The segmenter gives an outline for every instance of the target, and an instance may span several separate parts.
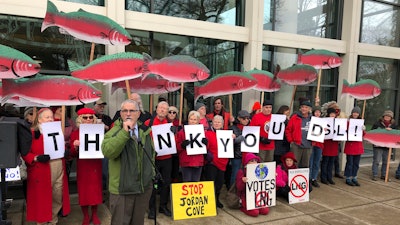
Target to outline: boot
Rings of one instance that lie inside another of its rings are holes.
[[[90,220],[88,210],[88,206],[81,206],[81,209],[83,214],[83,218],[82,225],[88,225],[90,224]]]
[[[91,207],[92,215],[91,219],[94,225],[100,225],[101,223],[100,219],[98,218],[97,211],[98,205],[94,205],[92,206]]]
[[[219,208],[223,208],[224,206],[219,200],[219,194],[216,194],[216,206]]]

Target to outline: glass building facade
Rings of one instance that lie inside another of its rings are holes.
[[[384,109],[394,110],[397,121],[399,113],[399,82],[398,75],[400,54],[399,43],[399,12],[400,2],[395,0],[300,0],[296,1],[274,0],[251,1],[235,0],[184,1],[180,0],[64,0],[52,0],[60,11],[71,12],[81,9],[109,17],[126,28],[133,37],[132,43],[124,47],[118,46],[107,46],[96,44],[94,50],[94,58],[123,51],[146,53],[157,59],[172,55],[191,55],[210,68],[211,76],[229,71],[241,71],[255,68],[275,72],[278,64],[281,68],[286,68],[296,63],[298,54],[313,49],[327,49],[340,55],[343,61],[341,67],[321,71],[321,85],[319,95],[322,103],[335,99],[348,115],[354,105],[362,106],[362,102],[340,94],[344,78],[351,83],[367,78],[376,80],[382,86],[382,93],[379,97],[366,101],[365,123],[368,127],[379,118]],[[24,4],[17,4],[10,0],[0,0],[0,44],[7,45],[25,53],[42,64],[42,74],[70,74],[66,61],[73,60],[82,65],[88,64],[92,45],[62,32],[56,27],[50,27],[41,33],[41,25],[47,6],[26,0]],[[293,87],[283,84],[280,91],[272,93],[261,93],[253,90],[240,94],[233,95],[233,114],[242,109],[250,110],[254,102],[263,99],[274,99],[275,109],[284,104],[289,105],[292,99]],[[109,114],[113,115],[126,95],[122,92],[110,93],[108,86],[98,84],[104,93],[103,97],[109,104]],[[293,98],[306,97],[313,101],[316,96],[317,82],[298,87]],[[183,106],[185,113],[193,108],[193,83],[185,84]],[[169,103],[179,106],[180,92],[169,93]],[[212,98],[201,99],[211,109]],[[298,107],[296,100],[292,106],[295,111]],[[144,96],[146,108],[149,98]],[[223,96],[227,107],[228,97]]]

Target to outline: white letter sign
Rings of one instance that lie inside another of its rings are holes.
[[[64,136],[61,127],[61,121],[57,121],[53,122],[49,122],[43,123],[41,125],[43,134],[44,148],[44,154],[48,154],[49,155],[51,159],[55,159],[62,158],[64,157],[65,149],[65,145]]]
[[[104,158],[104,156],[101,150],[101,145],[104,138],[104,124],[80,124],[79,129],[79,138],[80,142],[79,151],[79,158],[82,159],[99,159]]]
[[[286,115],[276,114],[272,114],[271,117],[270,128],[268,134],[268,139],[273,140],[283,140],[284,136],[285,128],[285,120],[287,119]]]
[[[259,143],[260,131],[260,127],[256,126],[245,126],[243,127],[242,136],[246,139],[242,142],[241,143],[241,152],[245,152],[258,153],[259,151]]]
[[[205,138],[204,128],[205,127],[201,124],[197,125],[186,125],[184,126],[185,136],[186,140],[189,140],[190,144],[186,147],[187,153],[189,155],[207,154],[207,149],[205,144],[202,143],[202,139]]]
[[[218,146],[218,158],[234,158],[233,140],[232,136],[233,132],[232,130],[217,130],[216,133],[217,140]]]
[[[167,123],[169,124],[165,124],[152,126],[152,133],[155,150],[157,152],[157,156],[161,156],[166,155],[175,154],[177,153],[175,139],[174,134],[171,130],[172,123]]]

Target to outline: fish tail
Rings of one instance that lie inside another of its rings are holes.
[[[56,6],[50,1],[48,1],[47,4],[47,9],[45,17],[42,24],[41,31],[42,32],[47,28],[53,26],[54,24],[54,20],[53,16],[54,14],[58,14],[59,12]]]
[[[79,70],[83,67],[80,65],[76,62],[71,60],[67,60],[68,66],[70,71],[72,72],[78,70]]]
[[[2,79],[2,91],[3,97],[1,99],[1,105],[4,105],[7,101],[8,100],[13,96],[12,90],[16,90],[16,88],[15,81],[12,79]]]
[[[142,81],[151,73],[149,69],[148,64],[152,61],[152,57],[146,53],[142,53],[143,57],[143,61],[142,74]]]
[[[342,94],[348,93],[348,89],[350,85],[348,81],[345,79],[343,79],[342,92]]]

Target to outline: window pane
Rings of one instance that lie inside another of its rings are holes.
[[[399,13],[399,7],[389,4],[382,3],[369,0],[365,0],[363,7],[362,27],[361,34],[361,42],[366,43],[387,46],[399,47],[399,29],[398,25]]]
[[[126,0],[125,3],[126,10],[128,10],[151,13],[152,12],[156,14],[178,17],[211,22],[225,24],[242,26],[243,22],[238,18],[244,18],[243,13],[237,18],[237,12],[243,12],[244,0],[237,1],[219,0],[193,0],[189,1],[185,0],[156,0],[158,1],[150,0]]]
[[[104,6],[104,0],[63,0],[69,2],[73,2],[85,4],[92,5],[100,6]]]
[[[372,99],[366,101],[366,109],[365,116],[367,128],[368,128],[380,118],[384,110],[390,109],[390,110],[394,111],[395,107],[399,107],[395,105],[398,94],[399,80],[397,75],[398,73],[398,64],[397,60],[390,59],[386,59],[370,57],[359,57],[359,62],[358,69],[357,80],[364,79],[371,79],[376,81],[380,85],[382,89],[382,93],[378,96]],[[361,109],[363,101],[359,101]],[[398,117],[397,113],[395,113],[395,117]]]
[[[283,32],[327,38],[340,39],[341,34],[339,25],[342,19],[342,0],[298,0],[297,4],[293,4],[293,1],[280,1],[264,0],[264,29]]]

